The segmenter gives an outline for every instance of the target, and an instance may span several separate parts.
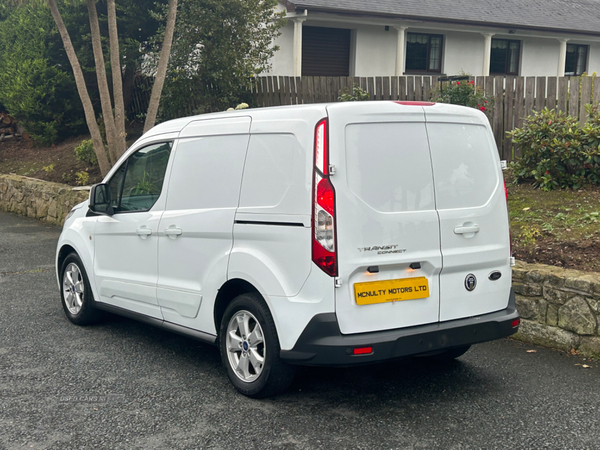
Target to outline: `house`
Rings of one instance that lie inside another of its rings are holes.
[[[600,0],[281,0],[277,9],[286,11],[287,23],[276,43],[281,49],[273,56],[271,75],[304,76],[347,76],[456,75],[462,72],[473,75],[564,76],[600,72]]]

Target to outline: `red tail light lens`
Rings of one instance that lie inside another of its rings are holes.
[[[313,230],[312,249],[312,258],[314,263],[331,276],[337,276],[337,264],[335,242],[335,192],[329,180],[328,167],[329,161],[327,131],[327,119],[323,119],[318,124],[315,130],[314,169],[313,174],[313,211],[312,226]]]

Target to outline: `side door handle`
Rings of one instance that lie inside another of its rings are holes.
[[[143,225],[136,230],[137,235],[138,235],[143,239],[145,239],[152,234],[152,230],[144,225]]]
[[[454,233],[457,234],[461,234],[466,238],[470,238],[474,237],[476,233],[478,233],[480,229],[479,225],[475,224],[471,222],[467,222],[462,225],[454,228]]]
[[[167,227],[164,232],[166,236],[168,236],[172,239],[176,239],[176,237],[182,235],[182,229],[174,226]]]

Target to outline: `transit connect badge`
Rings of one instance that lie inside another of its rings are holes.
[[[465,279],[464,283],[465,287],[468,291],[473,291],[475,288],[477,284],[477,280],[475,275],[473,274],[468,274]]]

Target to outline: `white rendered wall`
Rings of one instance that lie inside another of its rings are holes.
[[[519,75],[524,76],[557,76],[559,52],[559,43],[558,39],[527,38],[529,37],[520,38],[515,36],[513,37],[501,37],[508,39],[516,39],[521,40],[521,54]]]
[[[482,75],[483,65],[484,41],[484,35],[477,33],[468,33],[448,32],[444,33],[444,54],[442,68],[442,73],[449,75],[457,75],[464,73],[475,76]]]
[[[383,76],[393,76],[395,72],[396,49],[397,37],[397,31],[391,27],[386,32],[384,26],[361,26],[356,29],[356,44],[355,67],[355,73],[350,75],[362,77]]]
[[[275,39],[274,44],[279,46],[280,50],[276,51],[271,61],[272,65],[272,69],[265,75],[288,76],[293,76],[293,48],[294,24],[292,20],[288,20],[285,26],[281,30],[282,34],[277,38]]]
[[[348,23],[313,21],[308,20],[303,23],[304,27],[308,26],[331,27],[350,29],[355,31],[355,47],[349,58],[354,58],[355,68],[351,76],[369,77],[374,76],[393,76],[395,72],[395,61],[397,37],[397,31],[391,25],[389,31],[385,31],[385,26],[360,25]],[[481,33],[409,28],[407,32],[431,34],[440,34],[444,36],[442,64],[442,73],[448,75],[457,75],[462,72],[475,76],[482,75],[483,66],[484,38]],[[521,41],[519,76],[557,76],[559,48],[559,39],[552,37],[544,38],[505,34],[495,34],[492,39],[508,39]],[[293,76],[293,45],[294,25],[291,19],[288,22],[275,42],[280,48],[271,60],[273,69],[267,75],[286,76]],[[589,45],[588,64],[588,74],[595,72],[600,73],[600,43],[572,39],[569,43]]]
[[[595,72],[600,76],[600,43],[594,43],[589,46],[588,52],[588,62],[587,71],[589,75],[593,74]],[[574,41],[572,43],[580,43]]]

